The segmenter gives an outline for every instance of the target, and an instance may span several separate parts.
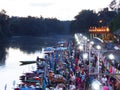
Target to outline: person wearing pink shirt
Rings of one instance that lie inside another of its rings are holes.
[[[108,86],[104,84],[102,90],[109,90]]]

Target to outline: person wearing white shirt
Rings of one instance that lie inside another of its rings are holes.
[[[107,83],[107,77],[104,75],[101,80],[102,80],[102,83],[106,85]]]

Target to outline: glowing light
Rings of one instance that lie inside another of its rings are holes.
[[[104,21],[100,20],[99,19],[99,23],[102,23]]]
[[[101,84],[98,80],[94,80],[92,83],[92,90],[101,90]]]
[[[111,53],[108,57],[112,60],[115,59],[114,55],[112,54]]]
[[[99,50],[102,48],[100,47],[102,46],[98,45],[95,47]]]
[[[83,55],[83,59],[87,59],[88,57],[88,53],[84,53]]]
[[[93,45],[95,43],[92,41],[89,43]]]
[[[110,31],[108,27],[104,26],[106,27],[90,27],[89,32],[94,33],[106,33]]]
[[[79,48],[81,50],[83,50],[83,45],[80,45]]]

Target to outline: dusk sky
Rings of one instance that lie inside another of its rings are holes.
[[[4,9],[7,13],[7,15],[12,16],[36,16],[38,17],[43,16],[45,18],[49,17],[52,18],[52,17],[55,18],[55,17],[60,20],[73,20],[74,18],[74,16],[78,15],[79,12],[84,9],[97,10],[99,10],[103,8],[108,7],[108,6],[112,0],[0,0],[0,9]]]

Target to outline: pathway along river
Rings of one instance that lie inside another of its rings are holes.
[[[65,35],[65,36],[43,37],[13,37],[12,40],[11,38],[7,44],[3,45],[3,47],[0,47],[0,90],[5,90],[6,87],[6,90],[13,90],[14,86],[15,84],[15,86],[20,82],[19,80],[19,76],[23,73],[27,71],[31,71],[36,69],[36,64],[27,65],[23,66],[20,66],[20,62],[19,61],[36,60],[37,55],[38,56],[41,57],[41,52],[42,48],[49,46],[54,46],[58,41],[65,40],[71,40],[72,38],[72,36]]]

